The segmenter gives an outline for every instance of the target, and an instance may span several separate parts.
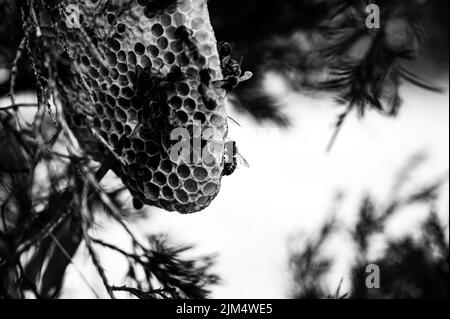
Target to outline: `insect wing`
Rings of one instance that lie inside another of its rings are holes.
[[[237,151],[236,156],[239,160],[241,164],[245,166],[246,168],[250,168],[250,166],[247,160],[238,152]]]

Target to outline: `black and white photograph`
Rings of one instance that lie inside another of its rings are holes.
[[[300,300],[338,300],[343,303],[360,299],[443,300],[448,299],[449,249],[449,1],[439,0],[0,0],[0,303],[18,299],[106,300],[123,299],[144,305],[165,306],[158,318],[273,318],[283,310],[278,300],[300,305]]]

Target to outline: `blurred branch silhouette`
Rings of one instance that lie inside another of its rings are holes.
[[[121,187],[107,192],[98,185],[93,177],[93,171],[87,171],[85,163],[89,160],[69,153],[59,154],[56,150],[66,143],[63,138],[54,144],[50,140],[37,147],[24,131],[13,130],[1,112],[0,117],[0,147],[3,155],[0,159],[0,201],[1,205],[0,232],[0,298],[23,298],[28,291],[38,298],[53,298],[59,296],[67,266],[73,263],[73,258],[83,240],[87,245],[90,255],[112,298],[117,290],[109,283],[101,262],[95,252],[100,248],[92,245],[98,241],[92,238],[90,229],[95,227],[95,212],[102,211],[119,223],[130,236],[135,251],[127,253],[112,245],[106,247],[121,252],[129,262],[130,268],[127,280],[131,284],[128,288],[135,292],[141,289],[158,291],[154,298],[205,298],[209,293],[209,286],[218,282],[218,277],[209,271],[214,261],[210,256],[193,260],[184,259],[183,253],[194,247],[173,247],[164,238],[152,237],[142,245],[130,230],[125,219],[131,214],[121,208],[123,204],[121,197],[124,191]],[[145,278],[135,277],[137,266],[145,272]],[[35,179],[35,175],[46,175],[45,180]]]
[[[392,190],[392,198],[385,203],[378,203],[372,196],[368,195],[362,199],[358,211],[358,218],[354,226],[350,230],[350,236],[356,251],[350,271],[350,290],[344,294],[339,287],[336,293],[327,287],[326,276],[330,273],[334,260],[325,254],[324,247],[330,240],[331,236],[336,236],[342,234],[340,227],[335,227],[337,221],[333,218],[323,226],[317,237],[300,245],[301,249],[293,251],[290,260],[294,285],[293,286],[292,297],[301,299],[342,298],[364,299],[371,298],[387,298],[392,299],[405,298],[409,299],[436,298],[443,299],[448,297],[449,252],[448,225],[444,225],[438,216],[435,205],[443,185],[447,182],[448,176],[430,183],[402,196],[402,189],[409,181],[410,175],[423,160],[423,156],[415,156],[399,175],[397,181]],[[412,207],[418,204],[426,204],[428,216],[421,225],[419,234],[409,235],[396,239],[387,239],[386,247],[381,255],[376,258],[370,257],[369,253],[375,243],[374,236],[387,237],[386,230],[392,218],[401,211]],[[372,264],[379,266],[381,273],[381,289],[369,289],[366,285],[366,267]]]
[[[269,71],[281,75],[293,91],[310,95],[324,94],[334,97],[339,104],[346,104],[346,109],[337,120],[335,133],[330,143],[331,148],[347,117],[355,110],[360,117],[364,115],[369,108],[390,116],[397,115],[402,104],[399,89],[402,83],[407,82],[427,90],[440,91],[438,84],[441,73],[427,74],[422,70],[416,72],[413,62],[421,64],[430,59],[437,63],[443,62],[430,48],[436,42],[443,43],[440,51],[448,52],[447,32],[448,28],[448,2],[408,0],[390,1],[336,0],[329,1],[313,0],[289,0],[274,2],[269,0],[227,1],[212,0],[211,4],[212,20],[218,37],[234,42],[236,53],[244,57],[243,66],[255,74],[254,79],[242,85],[235,94],[235,103],[238,108],[249,113],[260,121],[272,121],[283,126],[289,126],[289,119],[283,114],[278,101],[264,90],[264,77]],[[369,29],[366,25],[366,8],[371,2],[380,6],[381,29]],[[448,66],[448,57],[444,63]]]
[[[150,237],[142,244],[130,230],[128,219],[130,215],[123,206],[123,188],[106,191],[96,180],[90,158],[79,152],[59,109],[54,87],[58,80],[58,73],[52,63],[52,41],[35,41],[41,31],[33,12],[50,1],[17,0],[0,0],[0,71],[6,71],[6,80],[0,74],[0,97],[10,97],[11,104],[0,111],[0,297],[5,298],[54,298],[59,296],[67,267],[74,264],[73,259],[81,243],[85,243],[91,259],[111,298],[118,292],[126,292],[138,298],[203,298],[209,295],[210,286],[218,282],[218,277],[211,272],[212,258],[184,259],[182,254],[193,247],[176,247],[159,237]],[[277,2],[265,0],[211,0],[210,4],[212,21],[219,39],[233,42],[237,61],[243,56],[243,68],[255,73],[254,80],[245,82],[237,89],[234,100],[236,106],[260,121],[272,121],[281,126],[289,126],[289,119],[281,110],[278,101],[267,93],[264,87],[264,76],[269,72],[275,72],[283,76],[293,91],[314,95],[326,93],[348,106],[336,125],[337,132],[353,110],[362,116],[370,108],[391,116],[396,115],[402,103],[398,88],[405,80],[425,89],[436,89],[423,76],[402,63],[417,57],[420,63],[424,58],[420,54],[424,43],[447,41],[447,32],[437,40],[434,31],[442,29],[442,23],[448,27],[448,19],[430,19],[430,14],[448,14],[448,1],[378,1],[382,11],[382,29],[370,30],[365,27],[365,1],[345,0],[286,0]],[[441,268],[429,274],[428,283],[448,275],[448,245],[439,233],[441,225],[431,218],[424,228],[424,239],[422,244],[406,240],[392,243],[386,254],[396,254],[404,259],[421,257],[424,271]],[[380,213],[369,196],[361,207],[360,221],[353,235],[362,253],[367,249],[372,234],[381,232],[390,216],[406,205],[430,200],[440,185],[434,184],[404,199],[394,200]],[[334,229],[332,224],[324,226],[318,241],[312,241],[307,250],[291,260],[298,265],[296,279],[307,285],[294,295],[301,297],[340,295],[340,291],[331,294],[313,283],[327,273],[332,261],[316,254]],[[133,251],[126,251],[91,236],[98,210],[103,210],[123,228],[133,243]],[[99,249],[113,250],[129,261],[128,286],[118,286],[109,282],[105,268],[97,254]],[[16,103],[16,94],[29,90],[36,91],[36,106]],[[424,244],[446,249],[446,263],[430,255]],[[24,119],[19,109],[36,108],[36,113],[30,124]],[[396,269],[395,259],[386,260],[386,269]],[[434,291],[422,289],[418,281],[419,293],[434,295]],[[363,296],[364,291],[358,292],[355,285],[356,296]],[[360,273],[355,265],[355,277]]]
[[[355,110],[360,117],[370,108],[390,116],[397,115],[402,104],[399,88],[405,81],[427,90],[440,91],[438,83],[444,70],[448,69],[448,2],[443,0],[429,1],[412,0],[370,1],[381,8],[381,29],[368,29],[366,23],[368,2],[363,0],[283,0],[276,3],[268,0],[227,1],[211,0],[209,4],[212,22],[218,39],[233,43],[236,61],[242,59],[243,69],[252,71],[256,77],[242,84],[237,89],[232,100],[238,109],[246,112],[259,121],[270,121],[284,127],[289,126],[291,120],[282,112],[281,102],[267,92],[264,86],[265,74],[272,72],[282,75],[293,91],[311,95],[324,94],[333,96],[339,104],[346,104],[346,109],[337,120],[335,133],[330,143],[331,148],[347,117]],[[16,1],[2,0],[0,4],[0,12],[5,18],[0,26],[0,68],[8,69],[15,57],[23,35],[23,31]],[[19,59],[16,86],[17,91],[36,88],[36,82],[33,78],[32,63],[26,56]],[[419,67],[429,62],[439,65],[431,74]],[[8,93],[8,87],[0,83],[0,95]]]
[[[107,189],[95,179],[95,165],[89,157],[81,151],[63,117],[54,88],[60,76],[53,62],[52,37],[43,37],[36,13],[45,11],[48,1],[20,0],[0,0],[0,70],[8,70],[9,80],[0,84],[0,96],[7,95],[12,103],[0,110],[0,298],[56,298],[60,296],[68,266],[72,265],[95,297],[104,297],[79,269],[74,262],[75,255],[84,244],[92,263],[103,283],[103,289],[111,299],[119,292],[129,292],[129,297],[146,298],[206,298],[210,293],[211,285],[218,283],[219,279],[211,270],[214,258],[209,256],[189,260],[183,255],[195,247],[191,246],[175,247],[168,239],[154,236],[143,242],[130,230],[131,221],[138,213],[125,207],[125,199],[129,194],[122,185]],[[100,212],[119,224],[132,244],[132,251],[126,252],[111,244],[98,245],[99,241],[91,235],[98,226]],[[108,279],[107,268],[99,256],[99,250],[107,248],[120,252],[129,263],[127,286],[117,286]],[[36,91],[37,103],[16,103],[16,94],[29,89]],[[33,116],[25,118],[21,111],[25,108],[32,110]]]
[[[65,153],[59,153],[62,145],[68,145],[68,141],[62,136],[38,143],[28,135],[26,130],[14,130],[5,116],[6,112],[0,112],[0,147],[3,155],[0,159],[0,298],[24,298],[30,293],[37,298],[55,298],[60,294],[66,269],[73,261],[74,256],[82,242],[86,244],[93,263],[102,279],[110,297],[114,298],[117,291],[129,291],[134,297],[175,298],[204,298],[210,294],[209,287],[219,282],[219,278],[209,270],[213,264],[213,257],[201,257],[195,260],[185,259],[182,254],[195,247],[191,246],[176,247],[170,244],[166,238],[151,236],[146,243],[142,243],[131,231],[126,220],[132,214],[123,209],[123,187],[119,186],[109,191],[104,190],[95,180],[93,168],[89,170],[88,158],[71,153],[69,148]],[[105,212],[107,216],[117,221],[129,235],[133,248],[133,252],[126,252],[111,244],[106,244],[92,237],[90,230],[96,228],[95,215],[100,211]],[[96,253],[101,247],[120,252],[129,263],[129,271],[126,280],[130,284],[124,289],[117,289],[109,282],[101,261]],[[48,118],[43,126],[52,126],[51,122]],[[143,270],[145,277],[136,276]],[[45,175],[44,179],[35,177]]]

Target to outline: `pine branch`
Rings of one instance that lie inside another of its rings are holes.
[[[131,294],[140,299],[155,299],[155,295],[159,296],[164,299],[167,299],[165,293],[173,293],[174,291],[175,290],[171,290],[162,288],[145,292],[135,288],[132,288],[124,286],[119,287],[115,286],[111,288],[114,290],[112,291],[123,292],[127,292]]]

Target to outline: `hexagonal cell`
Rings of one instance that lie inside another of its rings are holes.
[[[137,123],[138,123],[139,120],[137,111],[134,110],[134,109],[130,109],[126,111],[127,115],[128,122]]]
[[[200,112],[196,112],[194,115],[194,120],[200,122],[202,124],[204,124],[206,121],[206,115],[205,117],[204,113]]]
[[[124,132],[124,125],[120,122],[116,121],[113,126],[115,131],[120,135],[122,135]]]
[[[163,27],[166,27],[171,25],[172,24],[172,20],[171,16],[165,13],[164,13],[162,14],[161,14],[160,18],[160,22]]]
[[[150,9],[146,6],[144,8],[144,15],[150,20],[154,19],[156,15],[154,11]]]
[[[141,43],[139,42],[134,45],[134,52],[138,55],[143,55],[145,52],[145,46]]]
[[[169,185],[174,189],[178,187],[180,185],[180,181],[177,175],[175,174],[170,174],[168,180]]]
[[[182,1],[179,6],[179,10],[182,12],[186,13],[192,9],[192,5],[191,1]]]
[[[192,29],[197,30],[199,30],[203,28],[205,23],[204,19],[201,17],[197,17],[193,19],[191,25],[192,25]]]
[[[134,162],[136,158],[136,153],[134,151],[130,150],[131,151],[127,151],[126,156],[126,160],[129,162]]]
[[[136,65],[137,63],[137,58],[135,53],[131,51],[127,53],[127,60],[126,58],[127,63],[131,64],[132,65]],[[145,48],[144,49],[145,51]]]
[[[169,44],[169,42],[167,38],[165,37],[160,37],[157,41],[158,48],[162,51],[166,50],[168,48]]]
[[[158,169],[161,160],[160,159],[159,155],[156,155],[149,158],[146,164],[147,166],[148,167],[154,171]]]
[[[209,44],[206,44],[202,46],[202,51],[205,55],[209,56],[213,54],[213,52],[214,48]]]
[[[170,26],[166,28],[165,32],[166,36],[170,39],[176,39],[176,37],[175,32],[177,28],[173,26]]]
[[[207,169],[206,169],[202,167],[196,167],[193,172],[193,174],[194,178],[198,181],[203,181],[207,179],[209,174]]]
[[[191,179],[189,179],[184,182],[184,187],[188,192],[192,193],[196,193],[198,190],[198,183]]]
[[[158,58],[153,59],[153,64],[154,68],[158,70],[163,68],[164,67],[164,63],[163,59],[158,57]]]
[[[196,31],[194,35],[198,42],[203,43],[208,41],[209,39],[209,34],[206,30],[202,29],[197,31]]]
[[[125,125],[124,130],[125,128],[125,133],[128,137],[132,132],[133,131],[132,129],[129,125]]]
[[[126,123],[127,121],[127,115],[125,111],[124,113],[124,111],[120,109],[116,109],[115,111],[116,119],[123,123]]]
[[[125,99],[130,99],[134,97],[134,93],[132,89],[128,87],[126,87],[121,89],[121,93],[122,97],[127,98]]]
[[[218,185],[214,183],[210,182],[205,185],[203,189],[204,189],[204,193],[208,195],[212,195],[215,194],[218,188]]]
[[[162,189],[162,193],[163,197],[169,200],[171,200],[175,197],[174,196],[173,192],[171,188],[166,186]]]
[[[158,38],[163,35],[164,31],[164,29],[161,24],[157,23],[156,23],[152,26],[151,31],[153,35],[154,36]]]
[[[109,69],[106,69],[108,68],[102,66],[100,69],[100,74],[104,77],[110,76],[109,75]]]
[[[187,76],[191,78],[194,78],[195,79],[199,77],[199,73],[198,68],[194,67],[188,67],[186,71]]]
[[[89,70],[89,74],[92,78],[97,79],[99,78],[99,72],[94,67],[90,67]]]
[[[167,52],[164,56],[164,60],[166,64],[172,65],[175,61],[176,58],[174,54],[170,52]]]
[[[183,101],[180,97],[176,96],[173,96],[168,102],[169,106],[174,109],[176,110],[180,109],[183,103]]]
[[[113,38],[110,38],[106,40],[106,44],[112,51],[117,52],[121,49],[121,45],[119,41]]]
[[[148,56],[144,55],[140,57],[140,63],[143,68],[147,68],[152,67],[152,63],[153,64],[151,60]]]
[[[123,63],[126,62],[127,55],[126,55],[125,51],[121,50],[118,52],[117,53],[117,59],[118,61]]]
[[[225,120],[223,116],[221,114],[215,113],[211,115],[210,119],[210,123],[215,126],[220,126],[225,124]]]
[[[160,186],[164,186],[166,184],[167,180],[166,176],[162,173],[160,172],[158,172],[153,175],[153,181],[156,185]]]
[[[173,171],[174,163],[173,164],[170,160],[166,160],[161,163],[160,167],[163,172],[167,174],[171,173]]]
[[[208,110],[213,111],[218,107],[218,104],[216,100],[214,99],[203,99],[204,105]]]
[[[147,52],[151,55],[149,56],[156,57],[159,55],[159,48],[157,46],[153,45],[148,45],[146,51],[147,49]]]
[[[210,198],[208,197],[201,197],[197,200],[197,204],[203,206],[210,202]]]
[[[119,75],[119,76],[117,80],[118,84],[122,87],[127,86],[130,84],[128,78],[128,76],[123,74]]]
[[[112,125],[110,120],[106,119],[105,118],[102,122],[102,128],[107,131],[109,131],[111,129]]]
[[[96,114],[100,116],[104,114],[104,110],[102,105],[100,104],[95,104],[94,109]]]
[[[191,98],[186,98],[184,101],[183,106],[186,111],[191,112],[195,110],[197,106],[195,100],[194,100]]]
[[[107,20],[110,25],[114,25],[116,22],[116,16],[115,14],[110,12],[111,13],[107,13]]]
[[[118,143],[119,139],[119,136],[117,134],[113,133],[109,135],[109,142],[114,146]]]
[[[116,29],[119,34],[125,33],[126,29],[127,29],[125,24],[123,23],[119,23],[118,25],[117,23]]]
[[[191,173],[190,168],[186,165],[180,165],[177,170],[179,177],[180,177],[184,179],[189,178]]]
[[[176,113],[177,118],[181,124],[185,124],[188,120],[189,118],[187,114],[185,114],[187,113],[181,110]]]
[[[111,68],[110,71],[110,76],[113,80],[117,80],[119,76],[119,73],[117,69],[115,68]]]
[[[106,100],[106,95],[99,91],[97,92],[95,92],[95,94],[97,97],[99,103],[104,104],[105,104]],[[103,108],[103,105],[100,105],[101,108]]]
[[[90,67],[91,64],[89,58],[85,55],[84,54],[81,58],[81,62],[84,66],[89,67]]]
[[[179,83],[177,86],[177,91],[180,95],[185,96],[189,95],[190,89],[189,85],[186,83]]]
[[[126,74],[128,71],[128,67],[126,63],[119,63],[117,66],[117,68],[118,72],[122,74]]]
[[[190,61],[190,60],[183,51],[177,55],[177,62],[181,67],[185,67],[189,65]]]
[[[180,12],[178,12],[174,14],[174,22],[177,27],[185,25],[186,21],[186,16]]]
[[[131,102],[127,99],[123,98],[119,98],[117,102],[120,107],[124,109],[127,109],[131,107]]]
[[[130,70],[127,74],[127,77],[130,83],[135,83],[137,80],[137,76],[136,72]]]
[[[97,58],[93,57],[90,60],[93,67],[97,68],[97,70],[100,66],[101,65],[99,60]]]
[[[116,85],[114,84],[109,87],[109,90],[114,97],[118,97],[120,93],[120,88]]]
[[[187,203],[189,201],[189,197],[187,193],[185,191],[181,190],[177,190],[175,193],[175,198],[181,203]]]

